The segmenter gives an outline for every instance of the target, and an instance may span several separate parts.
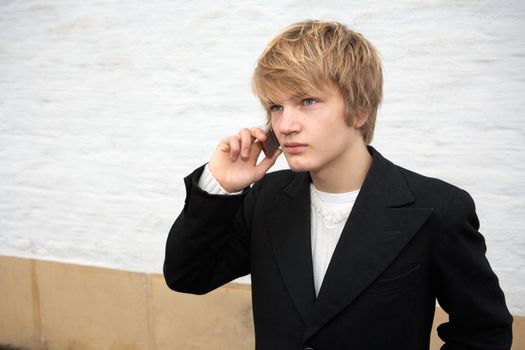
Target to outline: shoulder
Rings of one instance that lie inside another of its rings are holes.
[[[455,185],[441,179],[424,175],[397,165],[394,165],[402,175],[404,179],[411,189],[416,192],[429,192],[437,194],[445,194],[454,193],[464,191]]]
[[[437,178],[427,176],[400,166],[384,156],[373,147],[369,146],[369,151],[373,157],[372,165],[368,176],[372,177],[374,181],[382,183],[382,189],[387,190],[391,187],[403,188],[406,185],[413,194],[434,195],[438,197],[444,196],[461,191],[457,186]]]
[[[426,176],[398,165],[383,156],[374,147],[369,147],[369,150],[373,156],[374,160],[372,165],[375,175],[373,175],[381,184],[381,190],[391,197],[398,197],[411,198],[415,201],[414,205],[419,206],[432,207],[436,210],[445,210],[454,198],[458,197],[462,198],[468,202],[472,202],[470,195],[462,189],[450,183],[434,177]],[[406,195],[407,189],[410,195]],[[401,197],[400,193],[406,193]]]
[[[476,212],[475,204],[469,193],[455,185],[437,178],[426,176],[399,166],[393,165],[401,175],[412,196],[413,201],[407,205],[413,208],[432,208],[432,213],[427,222],[427,227],[431,227],[435,230],[442,233],[440,240],[453,241],[460,236],[474,237],[479,227],[479,221]]]
[[[465,190],[455,185],[437,178],[426,176],[399,166],[394,165],[402,175],[407,185],[418,203],[423,205],[432,206],[440,212],[444,214],[451,214],[451,212],[475,212],[475,204],[470,194]]]
[[[373,183],[377,183],[379,188],[385,194],[388,203],[395,202],[403,202],[395,199],[403,198],[407,201],[415,200],[415,206],[420,205],[430,207],[444,207],[453,198],[457,196],[470,198],[467,192],[452,184],[437,178],[426,176],[398,165],[383,156],[374,148],[370,147],[369,149],[374,158],[371,169],[369,173]]]

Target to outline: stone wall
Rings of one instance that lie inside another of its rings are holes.
[[[254,341],[250,286],[243,284],[231,283],[203,296],[190,295],[174,292],[168,289],[161,275],[131,272],[36,260],[0,256],[0,350],[2,344],[34,350],[187,350],[191,349],[222,350],[230,349],[243,350],[254,350]],[[525,349],[525,318],[516,316],[514,324],[514,349]],[[447,317],[442,310],[437,308],[432,335],[432,350],[438,350],[442,343],[435,333],[436,325],[446,321]]]

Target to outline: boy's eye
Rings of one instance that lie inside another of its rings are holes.
[[[306,98],[302,100],[303,105],[305,106],[309,106],[314,104],[317,102],[312,98]]]
[[[283,107],[280,105],[271,105],[269,108],[270,112],[275,112],[282,111]]]

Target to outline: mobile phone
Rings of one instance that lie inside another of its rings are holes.
[[[266,157],[271,158],[272,158],[275,153],[279,148],[280,146],[276,137],[272,129],[270,128],[266,133],[267,138],[266,141],[262,142],[261,145],[264,153]]]

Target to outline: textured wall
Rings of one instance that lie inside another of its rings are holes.
[[[262,124],[264,115],[249,88],[253,64],[268,40],[287,24],[310,17],[342,21],[366,35],[381,50],[386,77],[385,96],[373,145],[396,163],[427,175],[440,177],[469,191],[476,201],[482,231],[488,243],[488,255],[506,293],[512,313],[525,314],[525,260],[522,218],[525,209],[524,163],[525,51],[525,3],[521,1],[460,2],[456,1],[281,1],[271,0],[246,2],[180,1],[5,1],[0,4],[0,254],[89,264],[136,271],[161,272],[164,244],[168,229],[181,208],[184,194],[181,177],[208,159],[218,140],[242,127]]]

